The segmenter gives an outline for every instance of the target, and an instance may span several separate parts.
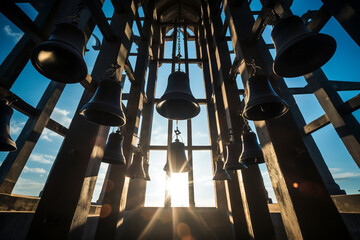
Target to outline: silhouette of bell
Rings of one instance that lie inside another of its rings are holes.
[[[111,164],[120,164],[122,165],[126,163],[126,161],[125,157],[123,153],[123,142],[124,138],[120,131],[119,130],[115,132],[114,132],[109,135],[108,141],[105,147],[104,154],[102,161],[103,162]]]
[[[0,151],[14,151],[17,149],[16,144],[13,140],[10,135],[10,120],[13,113],[13,109],[7,104],[3,101],[1,101],[0,104]]]
[[[240,156],[240,162],[247,165],[264,163],[263,153],[262,150],[257,141],[256,135],[254,132],[250,131],[246,131],[241,137],[242,141],[242,152]]]
[[[314,71],[326,63],[333,55],[336,49],[336,41],[329,35],[319,33],[315,33],[309,30],[299,16],[291,16],[280,20],[274,28],[271,34],[276,50],[276,55],[273,67],[274,72],[278,75],[284,77],[294,77],[301,76]]]
[[[132,179],[145,179],[146,177],[143,164],[143,156],[141,151],[135,151],[134,155],[133,153],[133,157],[132,161],[125,174],[125,176],[129,177]]]
[[[192,169],[189,162],[187,161],[185,152],[185,148],[184,144],[177,139],[169,145],[168,160],[163,170],[167,172],[182,173],[191,171]]]
[[[145,180],[147,181],[151,181],[149,174],[149,163],[145,161],[144,160],[143,166],[145,174]]]
[[[164,94],[160,99],[156,107],[157,112],[162,116],[169,119],[178,120],[183,120],[192,118],[198,115],[200,111],[200,107],[196,100],[192,94],[189,83],[189,79],[187,75],[183,72],[179,71],[175,71],[169,75],[167,88]]]
[[[82,115],[89,121],[96,124],[108,126],[123,126],[126,122],[126,118],[122,108],[121,97],[122,99],[122,90],[120,82],[114,79],[108,78],[110,79],[105,79],[100,82],[98,87],[92,99],[88,103],[84,105],[80,111],[81,116]]]
[[[254,76],[249,79],[246,85],[247,91],[246,90],[245,104],[243,112],[243,116],[247,119],[255,121],[272,119],[281,116],[287,112],[289,108],[286,102],[275,93],[270,84],[266,76],[260,74]]]
[[[221,158],[222,157],[218,157],[218,158],[215,162],[215,171],[214,175],[212,179],[215,180],[231,180],[231,178],[230,176],[224,168],[224,164]]]
[[[240,149],[240,147],[238,143],[231,142],[227,147],[227,155],[226,159],[227,159],[224,166],[224,169],[229,170],[247,169],[247,166],[244,164],[239,162],[239,154],[240,156],[238,149]]]
[[[54,81],[65,83],[76,83],[81,81],[87,77],[87,67],[83,57],[84,57],[86,37],[85,33],[74,24],[72,23],[63,23],[56,26],[54,31],[49,40],[42,43],[33,50],[31,56],[31,61],[36,70],[46,77]]]

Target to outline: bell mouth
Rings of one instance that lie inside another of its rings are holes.
[[[6,139],[2,137],[0,140],[0,151],[12,152],[17,150],[16,143],[11,139]]]
[[[200,107],[198,103],[194,100],[188,99],[190,100],[178,99],[176,95],[178,94],[171,94],[171,96],[166,96],[165,94],[161,100],[160,98],[160,100],[156,107],[157,112],[162,116],[169,119],[174,120],[183,120],[190,119],[198,115],[200,111]],[[169,99],[165,98],[169,97]]]
[[[126,119],[122,112],[119,112],[117,108],[115,108],[106,112],[104,112],[103,105],[101,104],[93,103],[91,102],[85,105],[84,105],[80,112],[80,115],[84,116],[87,121],[100,125],[109,126],[122,126],[126,124]]]
[[[34,67],[43,75],[51,80],[63,83],[77,83],[85,79],[87,75],[87,67],[82,55],[78,51],[67,44],[60,41],[53,40],[42,43],[34,49],[31,55],[31,61]]]
[[[273,66],[273,70],[278,76],[287,77],[298,77],[312,72],[316,70],[322,66],[329,61],[334,54],[336,49],[336,41],[330,36],[322,33],[316,34],[311,32],[303,35],[298,38],[294,39],[281,48],[280,52],[277,52]]]
[[[252,107],[245,108],[243,114],[244,117],[249,120],[256,121],[267,120],[276,118],[282,116],[286,113],[288,112],[289,108],[286,102],[282,100],[282,99],[278,97],[274,97],[273,101],[271,101],[270,97],[266,97],[263,102],[261,99],[257,99],[259,103],[254,103],[248,102],[250,103],[246,104]]]

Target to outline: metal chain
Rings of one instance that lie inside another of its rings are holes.
[[[181,30],[180,32],[180,27],[177,27],[177,34],[178,34],[177,38],[178,52],[177,56],[178,60],[178,71],[182,70],[180,68],[180,67],[181,63],[180,65],[181,51],[181,47],[180,43],[181,45],[180,40],[181,42],[180,36]]]

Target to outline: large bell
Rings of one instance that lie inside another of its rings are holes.
[[[3,101],[1,101],[0,104],[0,151],[14,151],[17,149],[16,144],[13,140],[10,135],[10,120],[13,113],[13,109],[7,104]]]
[[[125,176],[129,177],[132,179],[145,179],[146,177],[143,164],[143,156],[141,151],[135,151],[134,155],[133,153],[133,157],[132,161],[125,174]]]
[[[184,144],[177,139],[176,138],[175,142],[172,142],[169,147],[168,158],[166,165],[165,165],[163,170],[167,172],[182,173],[191,171],[192,169],[189,162],[187,160],[185,152],[185,148]]]
[[[227,155],[226,159],[227,159],[224,166],[224,169],[229,170],[247,169],[247,166],[244,164],[239,162],[239,151],[240,147],[238,143],[235,143],[233,142],[227,146]]]
[[[89,121],[96,124],[108,126],[123,126],[126,122],[126,118],[122,108],[121,97],[122,99],[122,89],[120,84],[117,80],[109,78],[110,79],[105,79],[100,82],[98,87],[92,99],[88,103],[84,105],[80,111],[81,116],[82,115]]]
[[[126,163],[126,161],[125,157],[123,153],[123,142],[124,138],[120,131],[112,132],[109,136],[108,141],[105,147],[104,154],[102,161],[103,162],[111,164],[120,164],[122,165]]]
[[[49,40],[42,43],[33,50],[31,56],[31,61],[36,70],[46,77],[57,82],[68,83],[76,83],[81,81],[87,77],[87,67],[83,57],[84,57],[86,36],[82,30],[72,23],[63,23],[56,26],[54,31]]]
[[[247,131],[241,136],[242,142],[242,152],[240,156],[240,162],[247,165],[264,163],[263,153],[262,150],[257,141],[256,135],[255,133],[251,131]]]
[[[200,111],[200,107],[196,100],[192,94],[189,83],[189,79],[187,75],[183,72],[179,71],[175,71],[169,75],[167,88],[164,94],[160,99],[156,107],[157,112],[162,116],[169,119],[178,120],[183,120],[192,118],[198,115]]]
[[[149,163],[146,161],[144,161],[143,166],[145,174],[145,180],[147,181],[151,181],[149,174]]]
[[[219,156],[217,160],[215,162],[215,171],[214,175],[212,179],[215,180],[231,180],[231,178],[227,171],[224,168],[224,164],[221,158],[221,156]]]
[[[286,102],[275,93],[268,80],[266,76],[260,74],[254,76],[249,79],[246,85],[247,88],[245,100],[245,104],[243,112],[243,116],[247,119],[255,121],[272,119],[281,116],[287,112],[289,108]]]
[[[278,75],[284,77],[295,77],[304,75],[313,71],[319,68],[327,62],[333,55],[336,49],[336,41],[329,35],[319,33],[315,33],[309,30],[299,16],[291,16],[280,20],[273,30],[271,34],[276,50],[276,55],[273,67],[274,72]]]

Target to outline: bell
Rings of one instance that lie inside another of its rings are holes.
[[[126,164],[126,160],[124,155],[123,152],[123,142],[124,138],[120,131],[119,130],[115,132],[114,132],[109,135],[108,141],[105,147],[104,154],[102,161],[103,162],[111,164],[122,164],[120,165]]]
[[[54,81],[65,83],[76,83],[81,81],[87,77],[87,67],[83,57],[84,57],[86,37],[85,33],[74,24],[72,23],[63,23],[56,26],[54,31],[49,40],[42,43],[33,50],[31,56],[31,61],[36,70],[46,77]]]
[[[255,121],[272,119],[281,116],[287,112],[289,108],[286,102],[275,93],[270,84],[266,76],[260,74],[254,76],[249,79],[246,85],[247,89],[246,93],[245,104],[243,112],[243,116],[247,119]]]
[[[132,179],[145,179],[146,177],[143,164],[143,156],[141,151],[137,151],[133,154],[133,158],[132,161],[125,174],[125,176],[129,177]]]
[[[105,79],[100,82],[98,87],[92,99],[88,103],[84,105],[80,111],[81,116],[82,115],[89,121],[96,124],[108,126],[123,126],[126,122],[126,118],[122,108],[121,97],[122,99],[122,90],[120,82],[114,79],[108,78],[110,79]]]
[[[189,162],[187,161],[185,152],[185,148],[184,144],[177,139],[175,141],[170,144],[168,155],[168,160],[163,170],[167,172],[182,173],[191,171],[192,169]]]
[[[149,163],[145,161],[144,160],[143,166],[145,174],[145,180],[147,181],[151,181],[149,174]]]
[[[227,146],[227,159],[224,166],[224,169],[229,170],[247,169],[247,167],[245,164],[241,163],[238,161],[239,159],[238,149],[240,149],[240,147],[238,143],[234,143],[232,142],[231,144]]]
[[[14,151],[17,149],[16,144],[13,140],[10,135],[10,120],[13,113],[13,109],[7,104],[3,101],[1,101],[0,104],[0,151]]]
[[[264,163],[263,153],[262,150],[257,141],[256,135],[255,133],[251,131],[247,131],[241,136],[242,142],[242,152],[240,156],[240,162],[247,165]]]
[[[227,171],[223,168],[224,166],[224,164],[220,156],[215,163],[215,172],[213,178],[213,180],[231,180],[231,178]]]
[[[192,94],[189,83],[189,79],[187,75],[183,72],[179,71],[175,71],[169,75],[167,88],[164,94],[160,99],[156,107],[157,112],[162,116],[169,119],[178,120],[183,120],[192,118],[198,115],[200,111],[200,107],[196,100]]]
[[[280,20],[273,30],[271,34],[276,50],[276,55],[273,67],[274,72],[278,75],[284,77],[298,77],[314,71],[326,63],[333,55],[336,49],[336,41],[329,35],[319,33],[315,33],[309,30],[299,16],[291,16]]]

